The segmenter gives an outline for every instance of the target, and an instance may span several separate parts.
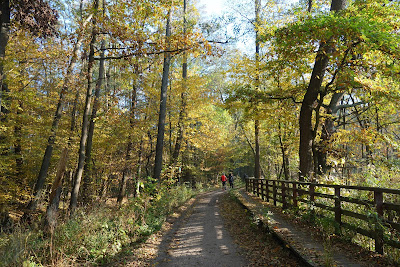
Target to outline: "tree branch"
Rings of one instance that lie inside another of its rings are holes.
[[[342,69],[346,62],[346,60],[347,56],[352,49],[354,47],[360,43],[361,43],[360,39],[359,41],[353,43],[345,50],[343,58],[339,66],[335,71],[330,82],[325,86],[325,91],[326,93],[330,86],[331,87],[335,80],[338,74]]]

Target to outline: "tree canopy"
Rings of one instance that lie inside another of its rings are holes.
[[[399,7],[396,1],[355,0],[351,1],[320,1],[288,3],[251,1],[232,5],[231,10],[219,18],[203,18],[192,1],[21,1],[1,1],[3,9],[1,18],[3,52],[1,56],[0,194],[1,212],[15,209],[27,213],[50,205],[53,200],[71,201],[71,207],[89,204],[96,199],[136,195],[149,177],[156,177],[160,182],[200,184],[214,182],[222,172],[232,172],[240,177],[257,175],[268,178],[341,182],[387,186],[398,179],[399,113],[400,89],[399,82]]]

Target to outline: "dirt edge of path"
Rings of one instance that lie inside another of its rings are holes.
[[[128,249],[132,252],[119,258],[118,262],[114,262],[111,266],[127,266],[131,267],[154,266],[153,261],[158,255],[161,245],[167,237],[169,233],[173,232],[173,229],[183,222],[182,221],[189,216],[196,202],[202,194],[208,193],[204,192],[199,194],[198,194],[187,201],[181,206],[177,208],[175,212],[168,216],[167,217],[160,230],[150,235],[145,242],[132,246]]]

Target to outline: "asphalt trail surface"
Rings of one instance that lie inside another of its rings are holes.
[[[202,195],[199,197],[188,214],[175,223],[174,226],[164,239],[160,246],[159,254],[154,263],[154,266],[216,266],[220,267],[227,266],[231,267],[240,266],[247,266],[249,263],[245,258],[239,254],[240,250],[228,233],[224,228],[218,205],[218,197],[227,191],[213,191]]]

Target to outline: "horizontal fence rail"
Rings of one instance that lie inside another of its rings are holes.
[[[291,207],[297,208],[301,206],[312,211],[321,210],[325,212],[325,217],[329,212],[334,218],[334,222],[332,221],[336,234],[342,234],[342,228],[345,228],[367,237],[374,239],[376,252],[383,254],[385,245],[400,250],[400,190],[386,188],[324,184],[293,181],[246,178],[246,191],[254,194],[268,202],[272,201],[275,206],[279,205],[284,209]]]

